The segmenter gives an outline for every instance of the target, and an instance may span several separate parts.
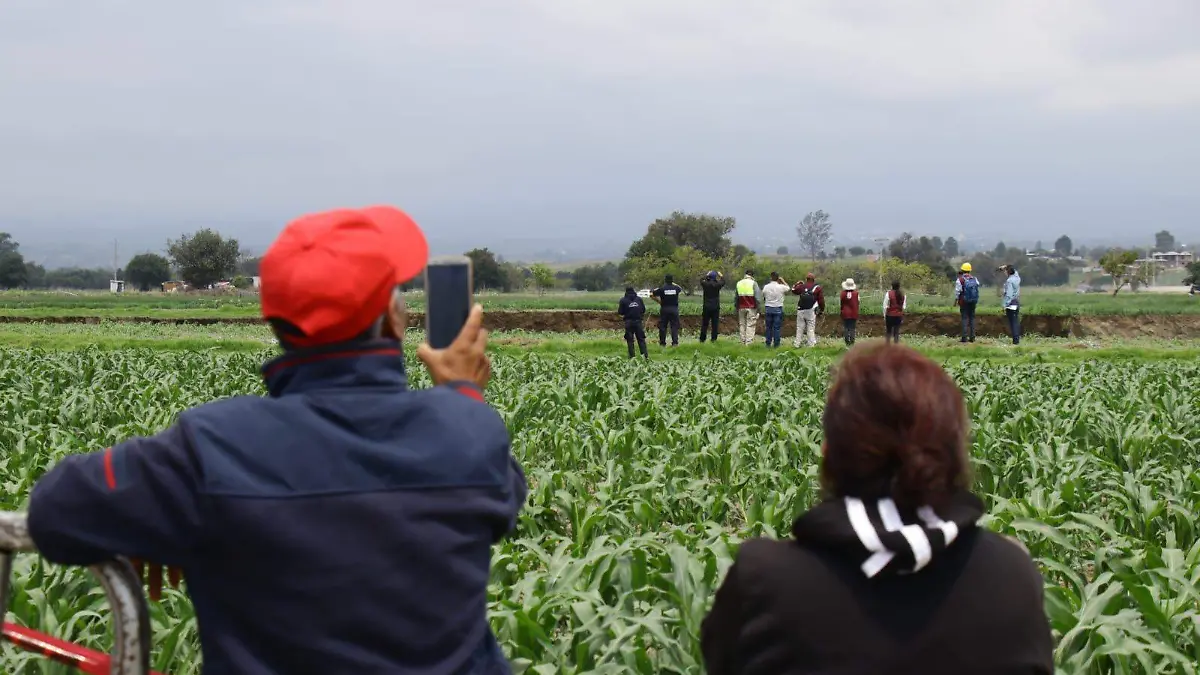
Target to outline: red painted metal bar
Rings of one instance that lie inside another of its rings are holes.
[[[3,626],[2,637],[23,650],[36,653],[54,661],[67,665],[89,675],[108,675],[111,671],[111,659],[109,655],[93,651],[82,647],[27,628],[6,622]]]

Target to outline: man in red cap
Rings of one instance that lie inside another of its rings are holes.
[[[64,459],[35,485],[29,505],[29,532],[48,561],[84,566],[120,556],[182,568],[198,620],[206,674],[351,673],[506,673],[510,670],[486,620],[491,546],[513,529],[527,491],[524,474],[512,455],[504,421],[482,398],[490,373],[481,308],[476,306],[456,342],[444,350],[418,348],[436,386],[424,391],[408,390],[401,341],[407,321],[399,285],[417,276],[427,263],[426,239],[413,221],[399,209],[378,207],[307,215],[289,224],[261,261],[262,311],[286,352],[262,368],[269,395],[231,398],[183,411],[174,425],[154,437],[130,439],[106,451]]]

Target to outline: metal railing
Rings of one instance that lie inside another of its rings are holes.
[[[89,568],[103,588],[113,615],[114,650],[111,655],[99,653],[27,628],[4,622],[2,637],[19,648],[39,654],[90,675],[154,675],[149,670],[150,627],[147,602],[142,592],[142,581],[128,560],[119,558]],[[29,534],[27,517],[25,513],[0,511],[0,607],[6,614],[10,596],[13,554],[25,552],[36,553],[36,548]]]

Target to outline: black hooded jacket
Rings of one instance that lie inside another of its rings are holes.
[[[983,505],[972,495],[964,492],[937,513],[927,508],[902,514],[891,500],[840,499],[825,501],[795,521],[792,540],[753,539],[744,543],[702,628],[702,646],[708,674],[935,675],[1049,675],[1053,673],[1053,640],[1043,605],[1043,578],[1026,551],[1016,542],[976,526]]]
[[[622,298],[619,303],[618,310],[618,314],[623,317],[627,321],[642,321],[645,313],[645,304],[641,298],[637,296],[636,292],[628,292]]]

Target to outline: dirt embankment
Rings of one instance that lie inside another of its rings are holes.
[[[1076,316],[1025,315],[1021,320],[1023,334],[1053,337],[1123,337],[1200,338],[1200,315]],[[552,311],[493,311],[485,315],[485,324],[490,331],[519,331],[565,333],[592,331],[620,331],[624,324],[614,312],[557,310]],[[169,325],[262,324],[258,317],[183,318],[143,317],[93,317],[77,316],[43,317],[0,316],[0,323],[100,324],[104,322],[164,324]],[[958,336],[962,328],[959,314],[908,314],[901,329],[908,335]],[[1006,317],[995,315],[977,315],[975,332],[982,337],[1007,336]],[[857,326],[858,334],[864,336],[882,336],[884,332],[883,317],[871,315],[859,319]],[[828,315],[819,322],[818,331],[823,336],[840,336],[843,322],[835,315]],[[682,316],[680,324],[684,332],[699,332],[700,316]],[[721,318],[721,333],[728,334],[736,333],[736,318],[729,313]],[[784,317],[783,335],[795,335],[795,317]],[[409,326],[420,327],[423,323],[423,314],[409,314]],[[657,316],[647,316],[647,332],[657,330]],[[758,332],[762,334],[763,320],[760,316]]]

